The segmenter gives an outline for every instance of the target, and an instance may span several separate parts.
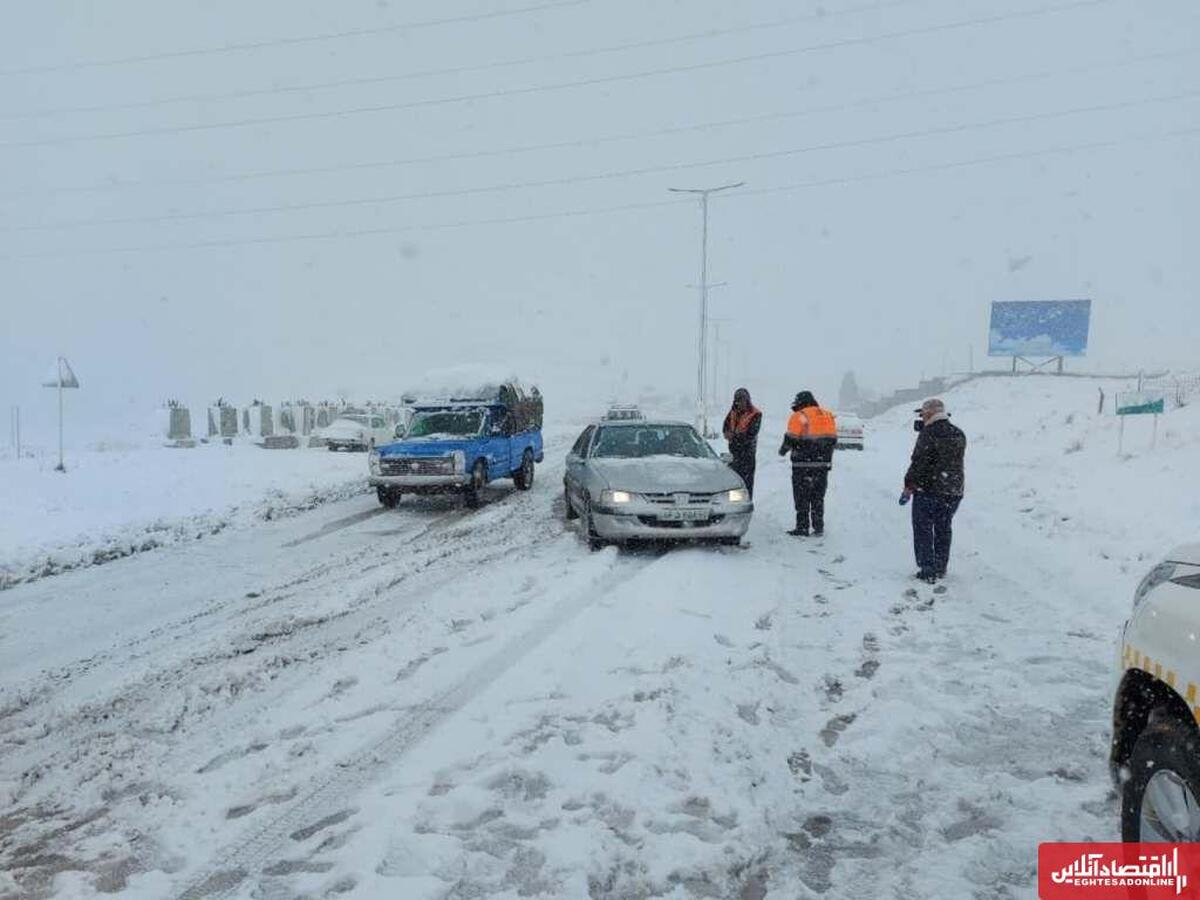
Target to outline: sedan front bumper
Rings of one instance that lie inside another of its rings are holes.
[[[632,539],[671,541],[676,540],[698,540],[742,537],[748,529],[753,511],[753,503],[746,503],[714,508],[712,515],[708,520],[689,522],[662,521],[653,515],[638,511],[615,513],[604,511],[592,511],[592,527],[602,539],[616,541]]]

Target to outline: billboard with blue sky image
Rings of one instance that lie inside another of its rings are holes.
[[[1005,301],[992,303],[988,353],[992,356],[1084,356],[1087,349],[1091,300]]]

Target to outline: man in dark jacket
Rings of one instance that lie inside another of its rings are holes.
[[[753,497],[756,462],[757,441],[762,419],[761,412],[753,406],[748,389],[740,388],[735,391],[731,408],[724,421],[723,431],[732,459],[731,467],[743,480],[751,497]]]
[[[917,577],[929,584],[946,575],[952,538],[952,520],[963,497],[965,480],[964,459],[967,440],[964,433],[950,422],[942,400],[930,398],[917,411],[920,416],[919,434],[904,481],[904,496],[912,498],[912,519],[915,555],[918,568]]]
[[[824,529],[824,500],[836,442],[836,420],[831,412],[820,407],[810,391],[801,391],[796,395],[779,455],[791,454],[793,495],[796,513],[796,526],[787,533],[796,536],[805,536],[811,533],[822,536]]]

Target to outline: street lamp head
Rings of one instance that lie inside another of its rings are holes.
[[[742,182],[732,183],[709,188],[692,189],[668,188],[669,192],[696,194],[705,195],[721,191],[728,190],[744,186],[746,182]]]

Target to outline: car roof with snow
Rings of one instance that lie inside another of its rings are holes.
[[[604,427],[654,427],[677,426],[694,428],[691,423],[673,419],[660,418],[616,419],[601,418],[594,424]]]

